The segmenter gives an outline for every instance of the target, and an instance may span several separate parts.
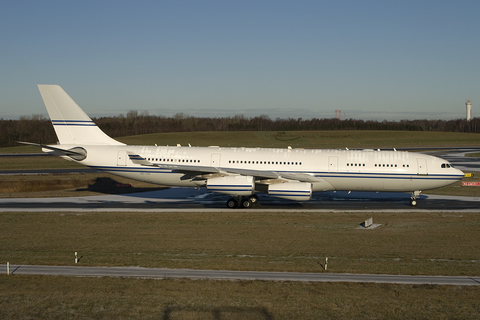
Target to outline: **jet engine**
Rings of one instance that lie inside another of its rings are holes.
[[[268,194],[272,196],[298,201],[307,201],[311,199],[312,193],[312,187],[311,183],[305,182],[288,182],[284,183],[269,184],[268,188]]]
[[[207,190],[215,192],[223,193],[235,196],[248,196],[253,194],[254,186],[254,178],[251,176],[233,175],[228,176],[218,177],[208,179],[206,185]]]

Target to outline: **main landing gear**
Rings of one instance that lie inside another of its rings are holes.
[[[410,206],[417,206],[417,202],[416,198],[420,195],[421,191],[414,191],[412,194],[412,196],[410,200]]]
[[[228,208],[250,208],[255,204],[257,204],[259,200],[257,195],[253,194],[254,195],[244,197],[236,196],[229,199],[226,204]]]

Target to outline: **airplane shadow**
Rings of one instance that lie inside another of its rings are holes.
[[[218,320],[235,318],[236,319],[258,319],[273,320],[274,318],[272,314],[265,308],[261,307],[210,307],[198,307],[176,306],[167,306],[164,311],[162,319],[165,320],[187,318],[202,318],[206,317]]]
[[[93,183],[87,186],[87,188],[79,188],[75,191],[89,191],[104,194],[121,194],[138,193],[168,189],[168,187],[153,187],[141,188],[135,187],[130,184],[121,183],[111,178],[107,177],[97,177]]]

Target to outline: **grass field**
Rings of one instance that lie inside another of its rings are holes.
[[[288,131],[284,132],[270,131],[250,131],[196,132],[160,133],[116,138],[120,141],[130,145],[188,145],[189,143],[193,146],[208,146],[213,145],[227,147],[275,147],[284,148],[288,146],[295,148],[378,148],[430,147],[460,147],[465,146],[480,147],[480,134],[470,133],[442,132],[386,131],[373,131],[340,130],[336,131]],[[40,153],[40,148],[22,145],[17,147],[0,148],[0,153]]]
[[[162,319],[168,320],[183,319],[253,319],[261,320],[282,319],[478,319],[480,315],[480,305],[478,299],[480,291],[478,287],[465,287],[445,286],[329,283],[305,283],[250,281],[199,281],[177,280],[154,280],[103,278],[82,278],[27,276],[0,276],[0,283],[5,290],[0,290],[0,318],[7,319]]]
[[[325,257],[329,257],[329,272],[450,275],[480,275],[480,221],[477,213],[390,213],[368,212],[362,213],[276,212],[239,212],[213,213],[0,213],[0,225],[5,226],[0,235],[0,263],[60,265],[72,265],[75,250],[82,256],[80,264],[88,266],[130,266],[208,269],[322,272]],[[369,216],[382,226],[373,230],[356,229]]]
[[[480,221],[477,213],[307,213],[231,213],[4,213],[0,214],[0,224],[3,228],[0,234],[0,263],[74,265],[74,250],[79,253],[81,265],[166,267],[179,268],[325,272],[322,265],[325,257],[329,257],[328,272],[458,275],[480,276]],[[304,283],[253,281],[157,280],[0,275],[0,318],[59,319],[111,318],[174,319],[374,319],[378,318],[401,319],[409,318],[462,319],[476,319],[480,316],[479,287],[337,283]],[[373,230],[356,229],[359,223],[370,216],[383,225]]]
[[[89,196],[103,194],[111,194],[131,192],[138,192],[158,190],[161,186],[151,184],[118,177],[107,173],[98,173],[78,174],[75,173],[71,174],[50,174],[28,175],[4,175],[0,181],[0,197],[7,198],[23,198],[60,197],[83,196]],[[131,184],[133,188],[115,188],[115,182],[122,184]],[[102,185],[101,181],[107,179],[114,185]]]
[[[295,148],[384,148],[423,147],[445,147],[480,146],[480,134],[461,133],[425,132],[395,131],[368,131],[340,130],[338,131],[298,131],[276,132],[265,131],[249,132],[207,132],[185,133],[168,133],[144,135],[120,138],[119,140],[127,144],[166,145],[174,145],[178,143],[182,145],[202,146],[215,145],[219,146],[254,147],[277,147],[284,148],[288,146]]]

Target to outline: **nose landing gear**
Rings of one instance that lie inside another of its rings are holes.
[[[412,194],[412,196],[410,200],[410,206],[417,206],[417,202],[416,198],[420,195],[421,191],[414,191]]]

